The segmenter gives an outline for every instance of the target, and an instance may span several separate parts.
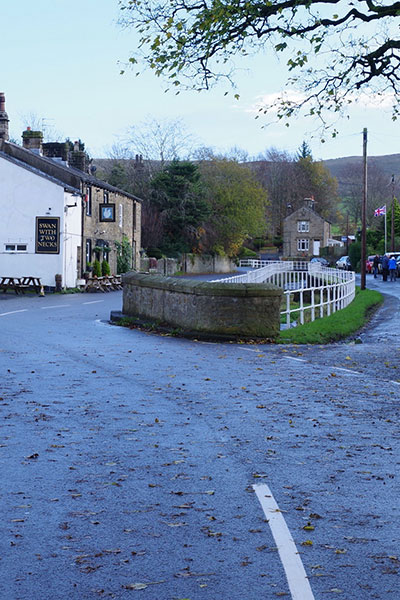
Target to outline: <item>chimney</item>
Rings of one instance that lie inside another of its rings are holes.
[[[26,127],[28,128],[23,132],[22,136],[23,142],[23,147],[36,153],[42,155],[42,149],[43,133],[40,131],[32,131],[30,127]]]
[[[69,156],[69,165],[84,172],[87,172],[87,155],[85,151],[80,149],[80,145],[79,141],[75,141],[73,146],[73,150]]]
[[[8,125],[9,121],[8,116],[5,110],[5,94],[0,91],[0,140],[9,140],[9,129]]]
[[[51,158],[58,159],[66,163],[68,160],[68,152],[69,150],[67,142],[46,142],[48,143],[43,143],[42,147],[43,155],[46,157]]]

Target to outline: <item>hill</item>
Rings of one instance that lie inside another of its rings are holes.
[[[379,156],[368,156],[368,164],[373,164],[387,176],[389,180],[394,173],[396,179],[400,177],[400,152],[399,154],[395,154]],[[330,171],[331,175],[337,178],[340,185],[343,172],[353,166],[359,167],[362,163],[362,156],[351,156],[341,158],[324,160],[323,162],[326,167]]]

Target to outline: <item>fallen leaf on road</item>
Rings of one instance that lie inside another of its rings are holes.
[[[158,582],[139,583],[135,583],[129,584],[122,586],[126,589],[131,590],[142,590],[147,588],[148,586],[153,585],[157,585],[165,582],[163,581],[156,581]]]

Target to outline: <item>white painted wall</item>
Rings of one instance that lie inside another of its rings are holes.
[[[63,270],[59,272],[62,273],[62,284],[66,287],[76,287],[76,281],[79,277],[77,266],[78,249],[81,245],[82,239],[81,225],[82,221],[82,202],[81,197],[74,196],[66,191],[64,194],[64,220],[63,227],[61,231],[60,242],[60,252],[63,257]]]
[[[61,274],[63,285],[73,288],[76,284],[77,275],[77,249],[81,244],[81,199],[65,192],[63,186],[52,182],[28,170],[0,157],[0,203],[2,215],[0,221],[0,276],[31,276],[40,277],[43,285],[55,286],[55,274]],[[60,217],[60,254],[35,254],[35,228],[37,216]],[[27,252],[6,252],[5,246],[11,243],[27,244]],[[76,207],[63,209],[67,205],[72,205],[76,203]]]

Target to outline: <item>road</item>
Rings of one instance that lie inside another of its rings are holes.
[[[371,325],[360,335],[360,343],[297,347],[293,346],[203,343],[108,325],[109,311],[121,309],[121,293],[28,297],[0,296],[0,344],[2,433],[0,438],[1,478],[0,598],[10,600],[45,600],[143,597],[147,600],[270,600],[282,597],[291,600],[341,600],[398,599],[400,587],[399,508],[399,422],[400,282],[387,285],[385,307],[375,316]]]

